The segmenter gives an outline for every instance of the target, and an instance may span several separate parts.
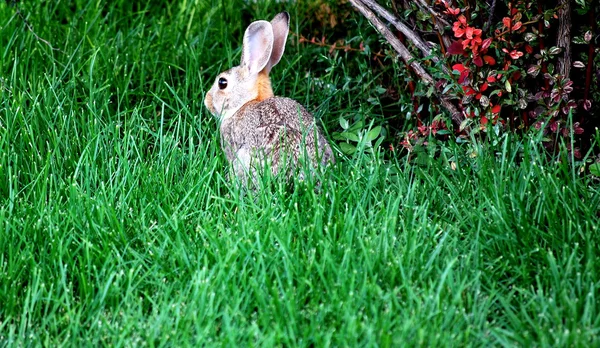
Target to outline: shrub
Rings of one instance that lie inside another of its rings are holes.
[[[592,102],[598,95],[599,57],[594,35],[599,5],[591,1],[579,0],[572,4],[566,1],[544,1],[530,2],[513,0],[502,4],[496,1],[470,0],[453,1],[437,0],[428,8],[423,1],[408,2],[404,1],[392,2],[395,16],[372,0],[351,0],[352,4],[363,12],[377,15],[365,15],[384,35],[387,41],[393,41],[376,22],[380,16],[399,29],[410,52],[417,58],[420,42],[427,42],[431,50],[430,56],[419,55],[418,63],[435,79],[435,85],[422,84],[414,93],[435,97],[417,105],[410,111],[417,116],[406,123],[404,132],[397,133],[397,144],[412,153],[416,147],[432,143],[427,139],[468,141],[474,137],[485,140],[490,133],[543,131],[543,141],[548,150],[556,151],[561,141],[566,142],[568,151],[578,158],[583,154],[579,146],[570,146],[574,137],[579,138],[589,128],[584,140],[588,140],[599,121],[598,116],[599,107]],[[457,118],[445,111],[446,107],[440,102],[449,97],[463,117]],[[413,62],[407,61],[407,68],[421,77]],[[415,30],[404,29],[397,23],[410,24]],[[579,142],[589,146],[589,141]],[[455,122],[450,123],[450,115]]]

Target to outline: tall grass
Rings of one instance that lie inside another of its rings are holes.
[[[0,3],[0,341],[1,345],[213,345],[427,345],[431,346],[492,345],[594,346],[599,344],[599,185],[564,159],[549,158],[535,138],[500,137],[498,145],[448,146],[443,156],[418,164],[403,159],[383,161],[380,152],[343,157],[321,177],[321,189],[315,191],[313,182],[265,183],[260,191],[247,193],[226,177],[226,161],[219,147],[217,125],[202,107],[203,94],[219,71],[236,63],[243,27],[253,18],[268,18],[281,9],[282,4],[204,1],[188,1],[142,5],[129,1],[98,2],[83,0],[71,2],[22,2],[14,6]],[[338,115],[364,110],[366,96],[341,89],[328,95],[309,89],[315,82],[310,62],[320,49],[297,47],[291,42],[286,56],[274,73],[276,90],[302,101],[322,119],[327,133],[333,132]],[[319,75],[320,83],[338,86],[357,76]],[[302,18],[294,18],[293,27],[301,28]],[[52,45],[37,40],[32,31]]]

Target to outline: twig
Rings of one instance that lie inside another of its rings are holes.
[[[444,28],[440,26],[439,22],[433,14],[431,14],[431,17],[435,27],[436,27],[437,31],[436,33],[440,42],[442,54],[446,55],[446,48],[450,47],[451,43],[451,40],[447,37],[449,36],[444,35]]]
[[[19,8],[16,8],[16,13],[21,19],[27,28],[33,35],[38,41],[42,42],[47,45],[53,50],[57,51],[62,52],[60,49],[56,48],[53,47],[51,43],[37,35],[32,26],[28,21],[24,15],[22,13]]]
[[[538,27],[539,39],[538,43],[540,50],[541,50],[545,48],[544,39],[544,28],[543,21],[539,21],[538,23]],[[543,8],[541,3],[539,2],[542,0],[537,0],[536,3],[537,3],[538,13],[541,16],[543,16]],[[546,73],[548,71],[547,68],[547,63],[546,61],[542,61],[542,65],[541,70],[542,73]],[[550,87],[549,83],[549,79],[544,77],[544,86],[546,91],[548,91]]]
[[[513,28],[513,24],[511,19],[511,21],[510,28],[504,30],[494,35],[495,38],[499,38],[508,33],[512,33],[513,31],[512,26]],[[540,20],[541,19],[535,19],[530,21],[524,22],[522,24],[523,27],[530,24],[541,23]]]
[[[354,48],[348,44],[344,45],[338,45],[337,42],[331,44],[327,43],[324,37],[320,39],[314,37],[310,40],[305,37],[301,34],[291,33],[291,35],[296,36],[298,40],[298,43],[306,43],[320,47],[329,47],[329,53],[331,53],[335,50],[343,51],[346,52],[350,51],[355,52],[365,52],[362,42],[359,48]],[[378,52],[371,52],[372,55],[377,58],[384,58],[385,54]]]
[[[435,11],[432,7],[423,0],[417,0],[416,2],[419,7],[426,10],[432,15],[436,18],[436,20],[440,22],[442,25],[446,26],[450,26],[450,23],[448,22],[440,16],[440,14]]]
[[[431,56],[431,46],[411,29],[395,17],[395,16],[373,0],[360,0],[360,2],[365,4],[391,24],[398,30],[420,50],[425,57]],[[449,69],[445,65],[441,65],[441,67],[446,74],[450,74]],[[431,58],[433,62],[438,63],[440,59],[436,56],[432,56]],[[357,1],[350,1],[354,4]],[[368,11],[372,14],[374,12]],[[372,17],[375,17],[374,13]],[[381,24],[386,28],[385,25]]]
[[[391,2],[392,8],[397,16],[398,14],[399,16],[399,13],[396,2],[397,1],[393,0]]]
[[[361,12],[369,21],[384,37],[400,56],[413,70],[426,84],[435,86],[435,82],[431,75],[430,75],[412,55],[408,50],[383,22],[376,16],[374,12],[367,8],[365,4],[359,0],[349,0],[351,4]],[[464,117],[450,101],[447,97],[442,94],[441,91],[436,88],[435,93],[443,107],[447,109],[451,113],[453,121],[457,124],[461,123]],[[406,32],[414,35],[415,36],[411,29]],[[370,0],[362,0],[366,2]],[[396,20],[395,22],[400,22]]]
[[[443,27],[451,25],[447,21],[440,16],[437,12],[423,0],[417,0],[416,2],[419,7],[423,10],[429,12],[432,19],[434,25],[437,30],[437,35],[443,47],[442,51],[443,51],[445,55],[445,49],[451,45],[451,41],[449,37],[444,34],[445,28]]]
[[[593,64],[594,54],[595,49],[594,40],[592,39],[588,44],[589,48],[588,51],[588,62],[586,72],[586,78],[584,94],[584,99],[587,100],[589,99],[590,89],[591,85]],[[589,14],[590,21],[591,33],[596,33],[596,27],[595,14],[594,7],[591,7]]]
[[[405,46],[401,43],[380,19],[359,0],[350,0],[350,1],[385,38],[392,46],[404,61],[413,68],[418,75],[429,84],[434,84],[433,78],[432,78],[415,59]]]
[[[592,75],[595,47],[593,38],[588,43],[588,59],[586,71],[586,76],[584,94],[584,103],[589,103],[591,85],[592,79]],[[592,6],[589,13],[591,33],[595,33],[597,24],[595,18],[595,10]],[[580,122],[583,123],[585,113],[580,113]]]

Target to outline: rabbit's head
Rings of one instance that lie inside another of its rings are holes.
[[[262,20],[251,23],[245,31],[243,42],[241,64],[219,74],[216,78],[212,87],[207,93],[205,99],[205,105],[211,113],[222,120],[232,116],[245,104],[252,101],[260,101],[274,96],[269,77],[270,69],[279,62],[283,54],[289,29],[289,15],[286,11],[275,16],[271,22]]]

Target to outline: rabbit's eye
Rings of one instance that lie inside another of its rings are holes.
[[[225,89],[227,86],[227,79],[226,79],[222,77],[218,79],[218,85],[220,89]]]

